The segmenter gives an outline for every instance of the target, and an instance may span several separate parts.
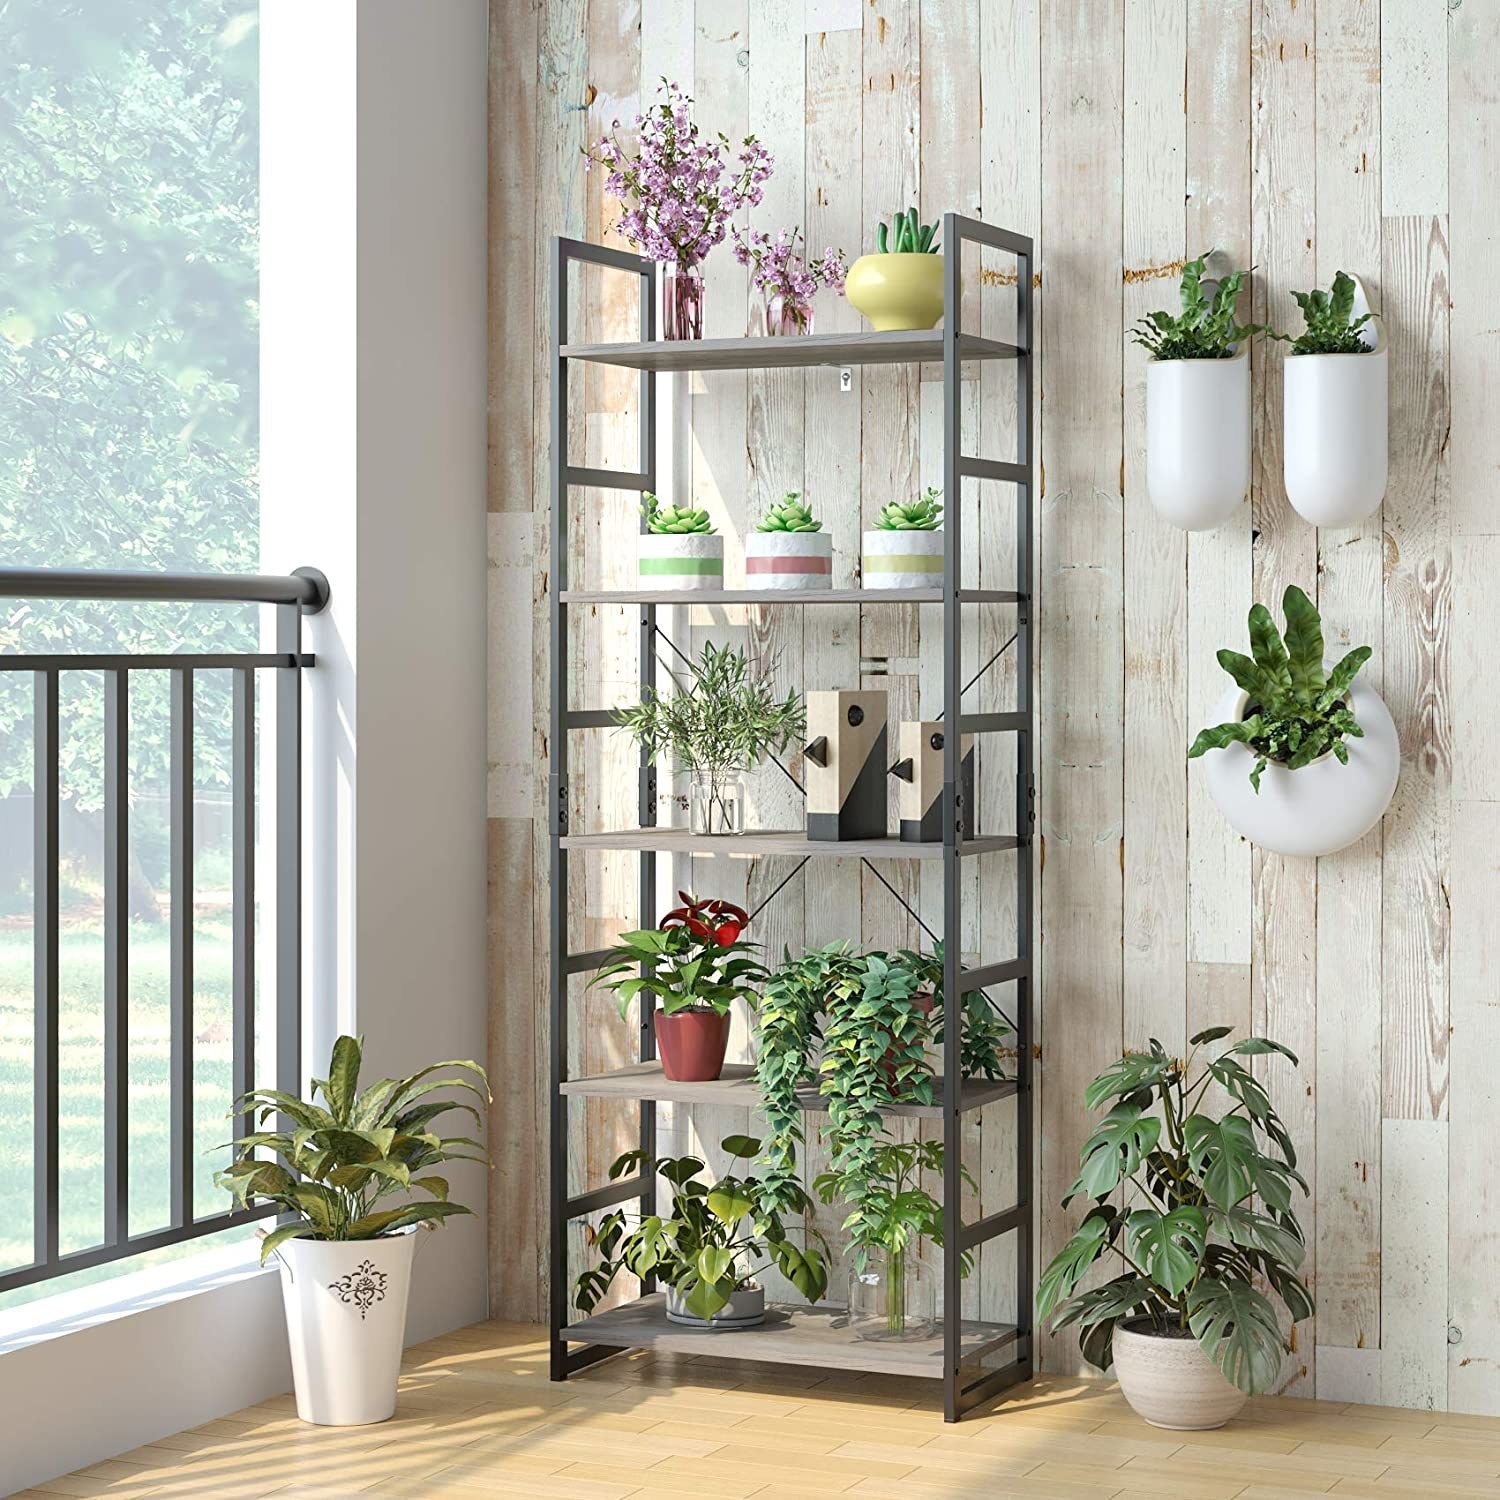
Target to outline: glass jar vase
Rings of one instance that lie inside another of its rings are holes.
[[[704,282],[701,264],[694,263],[666,263],[662,273],[662,337],[667,340],[700,340],[703,335],[703,312]]]
[[[764,315],[766,335],[771,336],[811,335],[814,330],[814,314],[811,304],[786,294],[776,294],[766,298]]]
[[[738,772],[730,770],[712,772],[700,770],[692,772],[689,800],[690,831],[695,834],[724,835],[741,834],[744,830],[745,792],[743,780]]]
[[[849,1324],[858,1339],[877,1341],[908,1341],[933,1337],[937,1324],[937,1275],[918,1249],[910,1246],[900,1251],[868,1250],[863,1269],[851,1268],[849,1287]]]

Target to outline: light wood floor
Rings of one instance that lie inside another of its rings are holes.
[[[1045,1377],[988,1413],[945,1427],[926,1382],[643,1354],[611,1360],[560,1386],[547,1382],[545,1345],[535,1328],[484,1323],[410,1351],[397,1416],[376,1428],[320,1429],[299,1424],[288,1395],[26,1492],[27,1496],[191,1497],[195,1500],[342,1500],[353,1495],[431,1500],[477,1500],[483,1496],[659,1500],[805,1500],[838,1495],[857,1500],[993,1500],[1091,1500],[1148,1495],[1206,1500],[1286,1500],[1318,1493],[1386,1500],[1500,1496],[1500,1420],[1271,1398],[1252,1400],[1243,1417],[1221,1431],[1194,1435],[1161,1433],[1136,1419],[1111,1384]]]

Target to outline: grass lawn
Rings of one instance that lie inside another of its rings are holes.
[[[103,1219],[103,926],[91,915],[64,926],[60,944],[60,1126],[61,1248],[65,1252],[100,1243]],[[130,1232],[137,1234],[164,1226],[169,1214],[169,961],[167,925],[133,925],[130,937],[130,1075],[129,1108]],[[32,1260],[33,1204],[33,963],[31,926],[17,923],[0,930],[0,1269],[27,1264]],[[194,1034],[195,1212],[200,1216],[223,1209],[228,1199],[213,1186],[212,1173],[227,1160],[228,1152],[210,1149],[228,1140],[231,1075],[231,929],[226,911],[200,911],[196,925]],[[147,1260],[137,1257],[124,1264],[74,1274],[64,1279],[70,1287],[140,1268]],[[0,1309],[46,1296],[64,1283],[55,1281],[0,1294]],[[150,1261],[196,1253],[220,1238],[159,1251]]]

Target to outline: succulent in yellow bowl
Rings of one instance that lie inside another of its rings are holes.
[[[880,222],[877,229],[877,253],[861,256],[848,270],[844,292],[851,304],[880,331],[929,329],[935,326],[944,312],[944,258],[939,252],[936,224],[924,225],[918,221],[916,208],[897,214],[890,226]]]

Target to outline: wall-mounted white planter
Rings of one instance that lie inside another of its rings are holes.
[[[1381,819],[1393,796],[1400,769],[1400,747],[1392,716],[1378,693],[1356,679],[1348,699],[1364,736],[1346,740],[1350,761],[1344,766],[1331,752],[1296,771],[1268,762],[1257,793],[1248,780],[1255,758],[1249,748],[1238,744],[1206,752],[1203,757],[1211,797],[1232,827],[1253,844],[1283,855],[1314,857],[1330,854],[1357,842]],[[1243,718],[1249,698],[1236,687],[1219,703],[1214,723]]]
[[[913,588],[934,588],[942,585],[945,532],[940,528],[935,530],[871,530],[863,532],[862,587],[874,589]]]
[[[1284,361],[1283,420],[1284,478],[1289,503],[1309,522],[1324,529],[1358,525],[1378,509],[1386,493],[1388,465],[1388,349],[1383,328],[1374,318],[1360,331],[1369,353],[1288,355]],[[1369,310],[1363,288],[1356,278],[1355,313]]]
[[[1250,368],[1247,348],[1242,345],[1232,357],[1222,359],[1150,360],[1147,366],[1147,488],[1152,505],[1168,522],[1190,531],[1213,529],[1233,515],[1248,491],[1250,476]]]
[[[717,534],[694,533],[644,533],[639,536],[638,567],[640,588],[650,590],[686,590],[723,589],[723,538]]]
[[[828,589],[831,585],[832,565],[832,538],[829,532],[757,532],[750,532],[745,539],[745,580],[747,588],[803,591]]]
[[[323,1425],[361,1425],[388,1420],[395,1408],[416,1231],[412,1228],[384,1238],[341,1242],[294,1239],[283,1242],[273,1254],[279,1264],[292,1361],[297,1411],[303,1421]]]

